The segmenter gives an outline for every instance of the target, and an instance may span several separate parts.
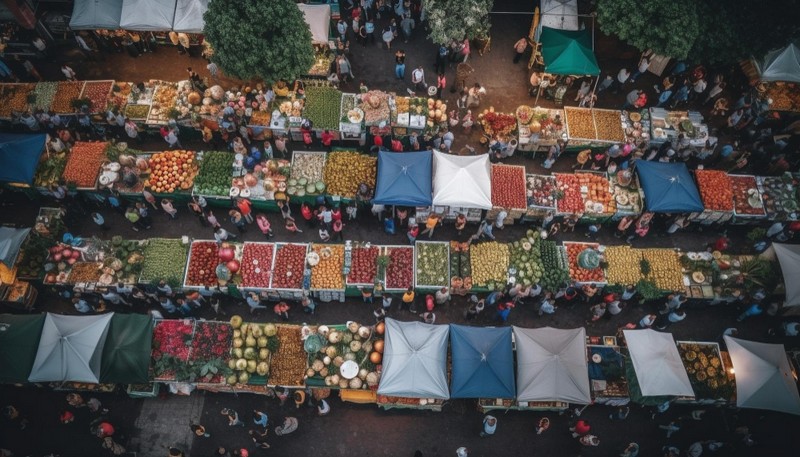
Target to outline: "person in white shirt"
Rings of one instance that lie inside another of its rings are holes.
[[[630,77],[630,72],[626,68],[622,68],[618,73],[616,80],[613,85],[612,93],[618,93],[619,91],[628,80]]]
[[[546,313],[547,314],[553,314],[556,309],[555,305],[555,301],[552,297],[552,293],[548,292],[545,296],[544,300],[543,300],[538,313],[541,316]]]
[[[495,227],[501,230],[505,229],[504,228],[504,222],[507,216],[508,216],[508,212],[504,210],[502,210],[497,214],[495,222]]]
[[[32,43],[37,50],[42,53],[45,54],[46,48],[46,44],[43,40],[42,38],[37,36],[37,37],[32,40]]]
[[[635,82],[637,78],[643,74],[648,70],[650,63],[649,57],[643,56],[640,61],[636,72],[630,76],[630,81],[631,83]]]
[[[79,47],[82,51],[89,52],[94,52],[92,48],[87,44],[85,40],[80,34],[76,34],[75,37],[76,42],[78,43]]]
[[[693,84],[691,92],[689,97],[690,101],[693,101],[701,95],[705,91],[707,87],[707,83],[704,78],[700,78]]]
[[[427,85],[425,81],[425,77],[423,67],[424,66],[420,65],[412,72],[412,82],[415,86],[415,89],[418,90],[423,91],[427,89]]]
[[[178,137],[176,134],[174,129],[171,129],[167,135],[166,134],[165,140],[169,145],[169,147],[173,149],[177,147],[178,148],[182,148],[182,146]]]
[[[65,146],[61,139],[57,136],[52,136],[49,140],[48,144],[51,151],[55,153],[59,153],[63,151],[65,147]]]
[[[74,81],[76,78],[76,74],[74,70],[70,67],[65,64],[61,65],[61,70],[67,80]]]
[[[101,295],[103,299],[115,305],[123,304],[127,306],[131,305],[121,297],[114,289],[110,289]]]
[[[612,316],[618,315],[622,310],[625,306],[618,300],[613,300],[608,304],[607,309],[608,313]]]

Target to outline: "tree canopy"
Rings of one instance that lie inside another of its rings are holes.
[[[493,5],[493,0],[427,0],[425,4],[428,19],[429,37],[435,44],[446,44],[453,40],[461,41],[465,38],[471,39],[488,37],[490,24],[488,15]]]
[[[753,56],[760,57],[770,50],[778,48],[800,35],[800,0],[776,0],[766,3],[749,0],[599,0],[597,8],[597,17],[602,31],[616,36],[641,50],[651,49],[660,54],[676,58],[713,63],[730,63]]]
[[[238,0],[234,1],[211,1],[204,17],[205,23],[204,34],[214,50],[211,60],[217,64],[226,74],[241,79],[261,78],[269,83],[282,79],[291,81],[306,73],[314,63],[314,56],[311,33],[302,13],[293,0]]]

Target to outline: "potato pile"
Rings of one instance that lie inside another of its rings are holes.
[[[348,198],[352,198],[356,195],[359,184],[364,183],[371,189],[375,189],[376,177],[376,158],[350,151],[332,152],[328,157],[324,171],[324,178],[328,194]]]
[[[473,282],[478,285],[484,286],[491,282],[492,283],[504,284],[507,280],[507,271],[510,257],[508,245],[499,243],[494,241],[475,245],[470,248],[470,257]]]

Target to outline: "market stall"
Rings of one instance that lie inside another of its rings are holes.
[[[544,175],[526,174],[526,187],[527,209],[524,217],[524,221],[530,221],[544,218],[547,214],[556,212],[558,192],[555,178],[551,175]]]
[[[611,186],[605,173],[589,171],[579,171],[573,174],[554,173],[556,184],[559,192],[556,199],[557,214],[564,215],[580,215],[582,220],[586,222],[602,223],[616,213],[616,201],[611,192]]]
[[[564,114],[563,110],[535,107],[531,107],[527,105],[522,105],[517,108],[515,113],[517,121],[518,143],[518,149],[523,150],[535,151],[539,147],[548,147],[556,144],[558,140],[566,140],[567,138],[565,131]]]
[[[304,290],[310,288],[310,278],[306,273],[305,267],[309,250],[309,245],[305,244],[289,243],[275,243],[275,253],[271,269],[272,271],[269,289],[278,296],[275,298],[299,300],[302,296]]]
[[[664,163],[649,161],[637,161],[636,169],[644,194],[645,204],[647,211],[654,212],[677,213],[702,212],[704,208],[697,187],[684,163]]]
[[[624,170],[620,170],[615,173],[610,173],[608,178],[614,200],[616,204],[616,211],[613,218],[616,220],[624,216],[637,216],[642,213],[644,204],[644,194],[633,171],[629,169]]]
[[[695,394],[696,402],[703,404],[726,404],[734,398],[735,386],[733,373],[729,359],[726,367],[725,355],[720,350],[719,344],[714,342],[678,341],[677,348]]]
[[[348,241],[345,245],[344,271],[346,276],[346,295],[356,297],[361,297],[361,288],[374,289],[378,291],[385,289],[387,264],[390,260],[386,253],[386,248],[367,243]]]
[[[39,343],[45,319],[45,314],[20,315],[2,314],[0,318],[0,342],[0,365],[4,367],[0,372],[0,383],[26,383],[36,358]]]
[[[341,108],[343,94],[336,88],[328,85],[327,81],[309,81],[305,83],[305,104],[303,112],[303,117],[311,122],[314,130],[318,135],[327,130],[334,134],[334,139],[338,139]]]
[[[367,390],[377,388],[381,373],[378,369],[384,349],[383,332],[386,326],[380,323],[373,328],[352,321],[344,325],[323,325],[310,329],[311,333],[306,338],[304,344],[308,357],[305,383],[309,386],[338,389]]]
[[[662,108],[650,108],[650,141],[655,144],[661,144],[667,141],[677,144],[679,134],[682,134],[688,139],[691,146],[696,147],[704,147],[709,135],[708,127],[704,122],[704,118],[699,112],[693,111],[668,111]]]
[[[628,383],[625,377],[625,359],[616,343],[603,345],[587,345],[588,365],[588,372],[591,385],[593,403],[613,406],[623,406],[630,402],[628,387]],[[613,340],[606,343],[615,343],[617,339],[608,336]]]
[[[394,153],[386,151],[379,151],[378,159],[377,185],[373,202],[384,205],[421,206],[430,206],[432,202],[432,188],[431,181],[432,153],[428,151],[399,153]]]
[[[734,205],[734,221],[738,223],[745,222],[757,223],[759,219],[766,219],[766,212],[761,194],[758,189],[758,185],[755,176],[747,175],[729,175],[732,185]]]
[[[695,170],[695,178],[704,208],[703,212],[692,213],[689,217],[690,220],[699,222],[704,225],[709,225],[713,223],[724,223],[728,221],[733,217],[734,209],[733,183],[729,175],[723,171],[715,170],[704,170]]]
[[[596,243],[568,242],[563,243],[566,254],[566,264],[569,269],[569,275],[572,280],[579,284],[589,284],[602,285],[607,284],[606,274],[601,265],[601,246]]]
[[[329,302],[333,300],[344,302],[345,296],[344,258],[345,248],[343,244],[324,244],[312,243],[307,258],[307,263],[311,271],[309,287],[303,289],[309,289],[323,302]]]
[[[386,255],[388,258],[388,264],[386,267],[386,272],[385,291],[398,293],[404,292],[410,287],[414,287],[415,283],[415,266],[416,262],[415,255],[415,248],[411,246],[386,246]]]
[[[1,133],[0,138],[0,182],[13,186],[20,186],[25,187],[33,185],[35,176],[42,154],[45,149],[45,134],[13,134]]]
[[[622,111],[621,120],[622,118],[622,126],[629,144],[634,145],[644,142],[649,142],[651,133],[651,128],[650,113],[648,109],[642,109],[640,110]]]
[[[478,289],[474,287],[472,277],[472,265],[470,255],[470,243],[453,241],[450,241],[450,258],[449,262],[450,276],[450,293],[454,295],[464,295]]]
[[[346,203],[355,198],[361,185],[365,185],[369,191],[375,189],[377,173],[377,158],[350,150],[336,150],[328,154],[324,172],[324,179],[326,186],[327,194],[338,200]]]
[[[527,329],[514,326],[513,330],[515,338],[517,355],[517,402],[553,401],[586,405],[592,402],[587,371],[585,330],[581,328],[573,329],[558,329],[547,327],[535,329]]]
[[[491,178],[491,168],[488,155],[468,156],[457,156],[434,151],[433,156],[433,206],[464,208],[491,209],[492,205]]]
[[[435,118],[438,110],[438,117],[446,116],[447,105],[442,103],[441,100],[426,99],[421,97],[415,97],[395,96],[390,99],[390,106],[392,118],[393,134],[402,136],[410,134],[413,131],[420,133],[426,128],[429,117]]]
[[[511,399],[516,396],[512,344],[511,327],[493,328],[482,328],[450,324],[450,341],[452,360],[451,398],[484,398]]]
[[[780,176],[760,177],[756,177],[759,192],[763,201],[767,217],[770,221],[793,221],[798,220],[798,211],[799,205],[795,179],[790,173],[786,173]]]
[[[786,350],[783,345],[756,342],[725,336],[724,339],[729,352],[735,370],[737,407],[763,409],[800,415],[800,397],[798,393],[797,382],[787,357]]]
[[[614,110],[571,107],[564,107],[567,133],[571,145],[623,143],[626,138],[620,112]]]
[[[511,224],[515,220],[519,219],[525,212],[527,208],[527,195],[525,167],[523,166],[496,164],[491,164],[491,197],[493,209],[487,214],[487,218],[493,219],[501,211],[506,211],[507,215],[506,224]]]
[[[398,404],[397,397],[425,399],[423,406],[434,406],[438,400],[445,400],[450,397],[447,372],[447,350],[449,325],[431,325],[418,322],[402,322],[386,318],[386,334],[382,375],[377,392],[379,396],[379,406],[389,408],[402,405]]]
[[[433,292],[449,285],[449,246],[447,242],[422,241],[418,240],[414,246],[414,251],[415,255],[414,260],[414,284],[416,290]]]
[[[346,93],[342,94],[340,112],[339,130],[342,136],[342,140],[356,140],[360,139],[364,130],[364,111],[358,107],[358,98],[357,94]]]
[[[623,330],[641,394],[648,397],[661,396],[694,397],[695,393],[692,387],[671,334],[648,329],[644,330]]]
[[[75,142],[72,147],[68,156],[62,177],[67,184],[73,184],[80,190],[91,190],[96,188],[100,174],[101,166],[108,161],[106,151],[109,143],[103,142]]]

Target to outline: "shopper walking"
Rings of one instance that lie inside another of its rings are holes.
[[[177,210],[174,206],[173,200],[168,198],[163,198],[161,201],[161,205],[162,209],[166,212],[171,219],[177,219]]]
[[[515,52],[515,55],[512,63],[517,64],[521,60],[528,46],[528,41],[527,37],[522,37],[515,43],[513,47]]]
[[[482,424],[482,430],[480,433],[480,437],[484,437],[493,435],[496,431],[497,425],[497,418],[491,415],[488,415],[484,417]]]
[[[395,75],[397,79],[404,79],[405,69],[405,60],[406,56],[404,50],[400,49],[395,54]]]

